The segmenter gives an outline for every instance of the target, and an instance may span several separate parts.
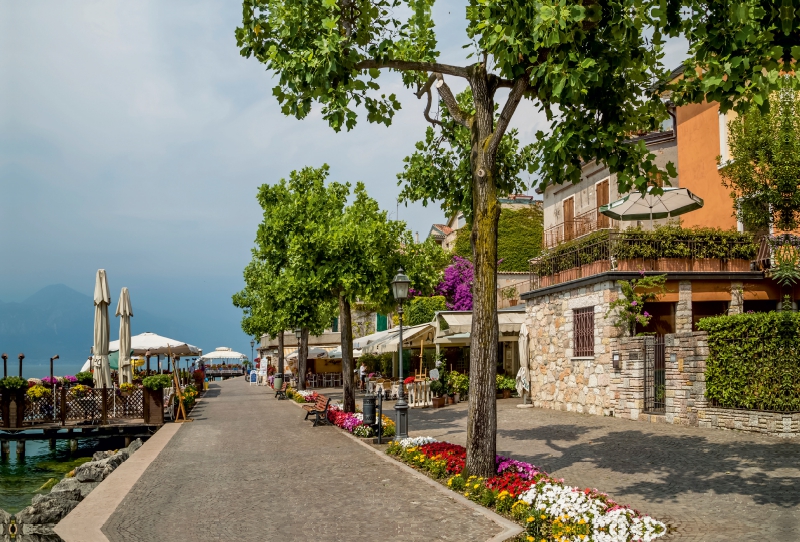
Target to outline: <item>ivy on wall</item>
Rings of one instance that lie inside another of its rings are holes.
[[[708,332],[709,354],[706,364],[706,397],[721,407],[777,411],[800,411],[800,365],[796,362],[800,355],[799,314],[788,311],[784,312],[752,313],[704,318],[699,321],[698,328]]]
[[[432,322],[435,313],[446,309],[444,296],[433,296],[431,297],[415,297],[409,302],[405,310],[405,316],[404,320],[406,325],[411,326]]]
[[[539,255],[541,251],[543,232],[543,213],[537,205],[521,209],[501,209],[498,225],[498,256],[500,263],[498,267],[498,271],[529,271],[528,260]],[[469,225],[458,230],[453,254],[472,260],[472,251],[470,239],[471,229]]]

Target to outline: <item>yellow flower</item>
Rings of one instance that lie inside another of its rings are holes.
[[[474,484],[473,488],[476,489],[478,489],[480,485],[478,484]]]
[[[545,515],[543,513],[540,517],[540,519],[545,519]]]
[[[528,542],[535,542],[535,540],[532,536],[528,536],[527,539]]]
[[[465,492],[464,495],[466,497],[470,496],[468,495],[470,494]]]
[[[527,522],[533,522],[535,518],[532,516],[527,518]]]
[[[448,479],[447,483],[448,487],[452,486],[452,478],[450,479]]]

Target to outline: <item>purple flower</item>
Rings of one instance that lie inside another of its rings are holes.
[[[644,311],[643,316],[646,317],[650,317],[650,314],[646,311]]]
[[[68,383],[73,384],[77,383],[77,379],[76,377],[71,375],[68,375],[64,377],[65,381],[70,382]]]
[[[472,310],[472,287],[474,275],[472,262],[464,258],[454,255],[452,264],[445,269],[443,281],[436,287],[436,294],[445,296],[446,300],[446,306],[448,310],[465,311]]]
[[[645,276],[645,272],[644,269],[641,269],[640,272],[640,276],[643,277]]]
[[[531,464],[508,458],[501,456],[496,456],[497,474],[499,475],[508,472],[514,472],[519,474],[521,478],[528,480],[532,479],[541,472],[538,468]]]
[[[635,300],[631,302],[631,306],[637,306],[638,302]]]

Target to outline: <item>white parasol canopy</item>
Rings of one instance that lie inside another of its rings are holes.
[[[172,339],[148,332],[131,337],[131,349],[134,355],[141,356],[145,355],[149,352],[151,356],[171,354],[181,356],[190,356],[202,354],[202,350],[192,345],[178,340]],[[114,351],[119,350],[119,341],[114,341],[109,344],[109,351]]]
[[[120,383],[133,383],[133,374],[130,356],[131,344],[131,330],[130,319],[133,315],[128,288],[123,286],[116,311],[116,316],[120,317],[119,348],[119,363],[118,363],[120,379]]]
[[[530,380],[530,374],[528,348],[528,338],[529,334],[527,325],[523,323],[520,329],[518,343],[520,368],[516,377],[516,389],[519,396],[524,398],[524,392],[530,394],[531,385]]]
[[[675,217],[702,208],[704,204],[703,200],[685,188],[669,187],[661,189],[664,193],[657,195],[651,193],[658,188],[650,185],[644,195],[639,192],[633,192],[622,198],[599,208],[600,213],[615,219],[625,221],[650,220],[652,227],[652,220],[670,218]]]
[[[205,361],[212,360],[219,360],[223,359],[230,360],[246,360],[247,356],[238,352],[232,351],[232,348],[220,347],[197,359]]]
[[[328,359],[342,359],[342,350],[341,346],[340,346],[328,352]],[[359,358],[362,354],[362,350],[354,348],[353,351],[353,358]]]
[[[105,269],[98,269],[96,277],[96,282],[94,294],[95,315],[94,324],[94,339],[92,353],[92,363],[94,370],[94,387],[113,387],[111,376],[108,356],[109,352],[109,321],[108,308],[110,301],[110,294]]]
[[[329,357],[328,355],[328,351],[322,348],[314,346],[310,346],[308,349],[308,354],[307,359],[321,359]],[[297,359],[298,355],[298,351],[296,350],[288,354],[285,358],[286,360]]]

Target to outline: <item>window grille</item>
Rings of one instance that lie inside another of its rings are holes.
[[[575,344],[574,355],[578,357],[594,356],[594,307],[574,309],[574,340]]]

